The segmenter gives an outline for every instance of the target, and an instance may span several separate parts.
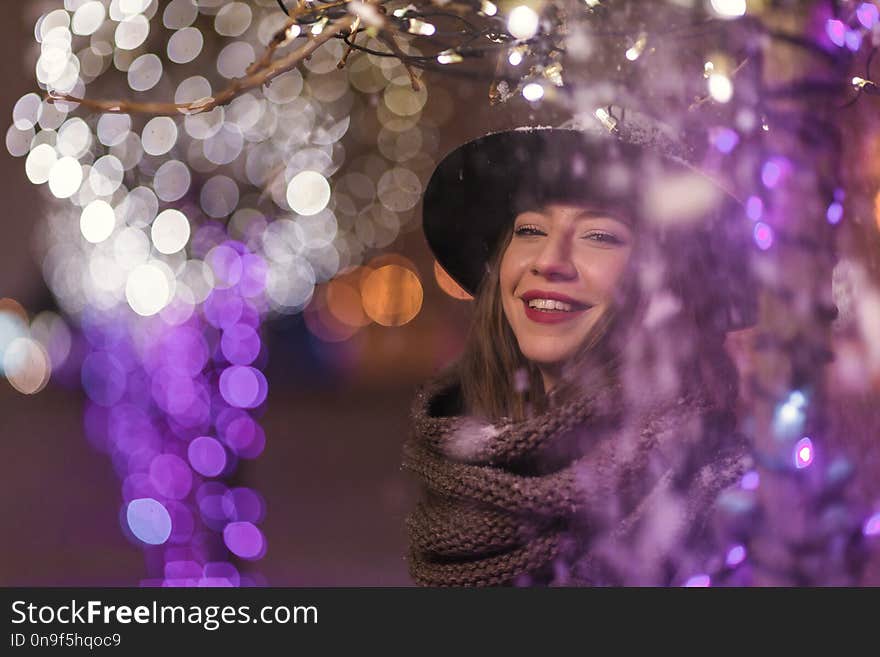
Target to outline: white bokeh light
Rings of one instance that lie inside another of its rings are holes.
[[[148,19],[143,14],[137,14],[126,18],[118,24],[115,32],[114,39],[117,47],[123,50],[133,50],[141,46],[146,40],[149,34],[150,27]]]
[[[176,253],[185,247],[190,237],[190,226],[186,216],[177,209],[166,209],[157,216],[153,223],[151,230],[151,238],[156,250],[163,254],[169,255]]]
[[[165,154],[173,148],[178,138],[178,130],[176,124],[172,118],[163,116],[151,119],[144,127],[142,134],[142,143],[144,151],[150,155],[157,156]]]
[[[69,157],[78,158],[85,154],[92,144],[93,139],[91,130],[87,124],[79,117],[74,117],[65,122],[59,130],[56,147],[60,155]]]
[[[94,193],[99,196],[111,196],[120,186],[124,177],[124,170],[121,162],[114,155],[105,155],[94,162],[89,175],[89,185]]]
[[[38,122],[42,113],[42,100],[36,93],[30,93],[21,97],[16,103],[13,109],[13,116],[14,126],[20,130],[33,129]]]
[[[325,177],[316,171],[303,171],[292,178],[287,187],[286,198],[289,205],[295,212],[305,215],[311,215],[316,214],[325,208],[330,199],[331,191],[329,183]]]
[[[48,144],[39,144],[31,150],[26,160],[25,167],[27,178],[34,184],[42,184],[48,182],[50,172],[58,159],[56,150]]]
[[[509,15],[507,25],[509,33],[516,38],[522,40],[529,39],[537,33],[539,26],[539,17],[532,9],[524,5],[520,5],[513,9]]]
[[[712,73],[708,79],[708,86],[711,97],[716,101],[720,103],[726,103],[730,101],[733,95],[733,85],[729,77],[721,73]]]
[[[722,18],[735,18],[743,16],[746,12],[747,7],[746,0],[711,0],[711,5],[714,11]]]
[[[80,5],[74,13],[72,21],[72,30],[74,34],[85,36],[91,35],[99,29],[104,21],[106,16],[106,10],[103,4],[97,1],[91,1]]]
[[[158,83],[162,76],[163,72],[163,68],[161,60],[158,56],[152,53],[148,53],[138,57],[132,63],[127,73],[128,83],[132,90],[137,91],[145,91],[151,89]]]
[[[62,157],[53,164],[49,174],[48,182],[50,190],[54,196],[60,199],[68,198],[75,194],[82,184],[83,176],[82,167],[76,159],[71,157]]]
[[[83,236],[89,243],[99,243],[104,241],[111,236],[115,227],[115,214],[113,209],[107,201],[99,200],[94,200],[83,209],[80,220],[80,229]]]
[[[204,39],[200,30],[194,27],[186,27],[175,32],[168,41],[167,48],[167,54],[170,61],[180,64],[192,62],[201,52],[204,44]]]
[[[534,102],[540,100],[544,95],[544,89],[541,84],[532,82],[525,85],[522,90],[522,94],[525,99]]]
[[[222,36],[231,37],[237,37],[244,33],[250,25],[252,20],[252,12],[250,7],[243,2],[232,2],[223,6],[217,14],[215,21],[215,31]]]
[[[122,143],[125,139],[131,128],[131,117],[127,114],[123,114],[105,113],[99,118],[97,126],[97,135],[100,142],[107,146],[113,146]]]
[[[172,292],[166,273],[154,263],[147,263],[137,267],[130,272],[126,280],[125,293],[126,300],[134,312],[142,316],[152,316],[162,310],[170,301]]]
[[[167,29],[179,29],[190,26],[196,19],[198,15],[198,5],[191,0],[172,0],[166,7],[163,13],[163,23]]]
[[[153,186],[155,192],[159,199],[168,202],[173,202],[183,197],[189,189],[191,182],[191,175],[189,169],[184,163],[177,160],[171,160],[161,165],[154,175]]]

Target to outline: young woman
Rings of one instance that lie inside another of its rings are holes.
[[[718,566],[709,517],[719,493],[738,481],[749,465],[747,440],[735,431],[736,369],[723,347],[725,333],[754,320],[754,292],[745,261],[748,253],[736,201],[682,158],[682,146],[645,121],[603,129],[525,129],[493,134],[465,144],[441,161],[430,181],[423,202],[423,226],[430,248],[446,271],[475,297],[473,326],[459,362],[420,389],[413,407],[413,433],[404,448],[404,465],[424,481],[425,494],[407,521],[411,541],[410,570],[415,582],[425,585],[664,585],[681,583]]]

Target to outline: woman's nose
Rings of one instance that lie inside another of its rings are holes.
[[[572,249],[571,240],[564,235],[558,234],[547,236],[543,241],[542,247],[536,255],[533,265],[533,272],[551,278],[568,278],[576,276],[576,268],[572,259]]]

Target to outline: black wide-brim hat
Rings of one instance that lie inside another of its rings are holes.
[[[685,230],[691,235],[698,230],[711,253],[712,277],[704,283],[712,286],[713,299],[724,309],[723,328],[729,331],[756,323],[757,307],[754,286],[746,283],[750,239],[741,205],[720,181],[708,178],[688,160],[693,154],[684,143],[650,124],[631,124],[624,129],[617,125],[612,130],[590,127],[526,127],[486,135],[457,147],[438,164],[429,181],[421,204],[424,235],[440,266],[468,293],[476,295],[501,236],[519,213],[540,208],[548,202],[572,202],[626,217],[639,225],[650,225],[650,216],[658,200],[656,181],[666,178],[711,181],[708,186],[717,192],[703,213],[712,215],[690,223]],[[673,221],[659,232],[683,232]],[[689,193],[679,187],[667,193],[678,195]],[[705,181],[699,194],[705,197]]]

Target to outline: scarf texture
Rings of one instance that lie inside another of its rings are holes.
[[[403,447],[403,465],[423,483],[423,495],[406,521],[410,540],[409,569],[415,583],[427,586],[565,585],[669,585],[701,571],[717,549],[711,539],[710,512],[720,492],[737,483],[750,464],[747,438],[735,431],[735,416],[715,408],[700,392],[668,398],[659,395],[626,401],[627,413],[621,413],[625,393],[619,384],[599,387],[599,392],[562,403],[550,393],[548,410],[517,423],[505,420],[494,424],[461,414],[460,387],[452,370],[419,387],[411,409],[412,432]]]

